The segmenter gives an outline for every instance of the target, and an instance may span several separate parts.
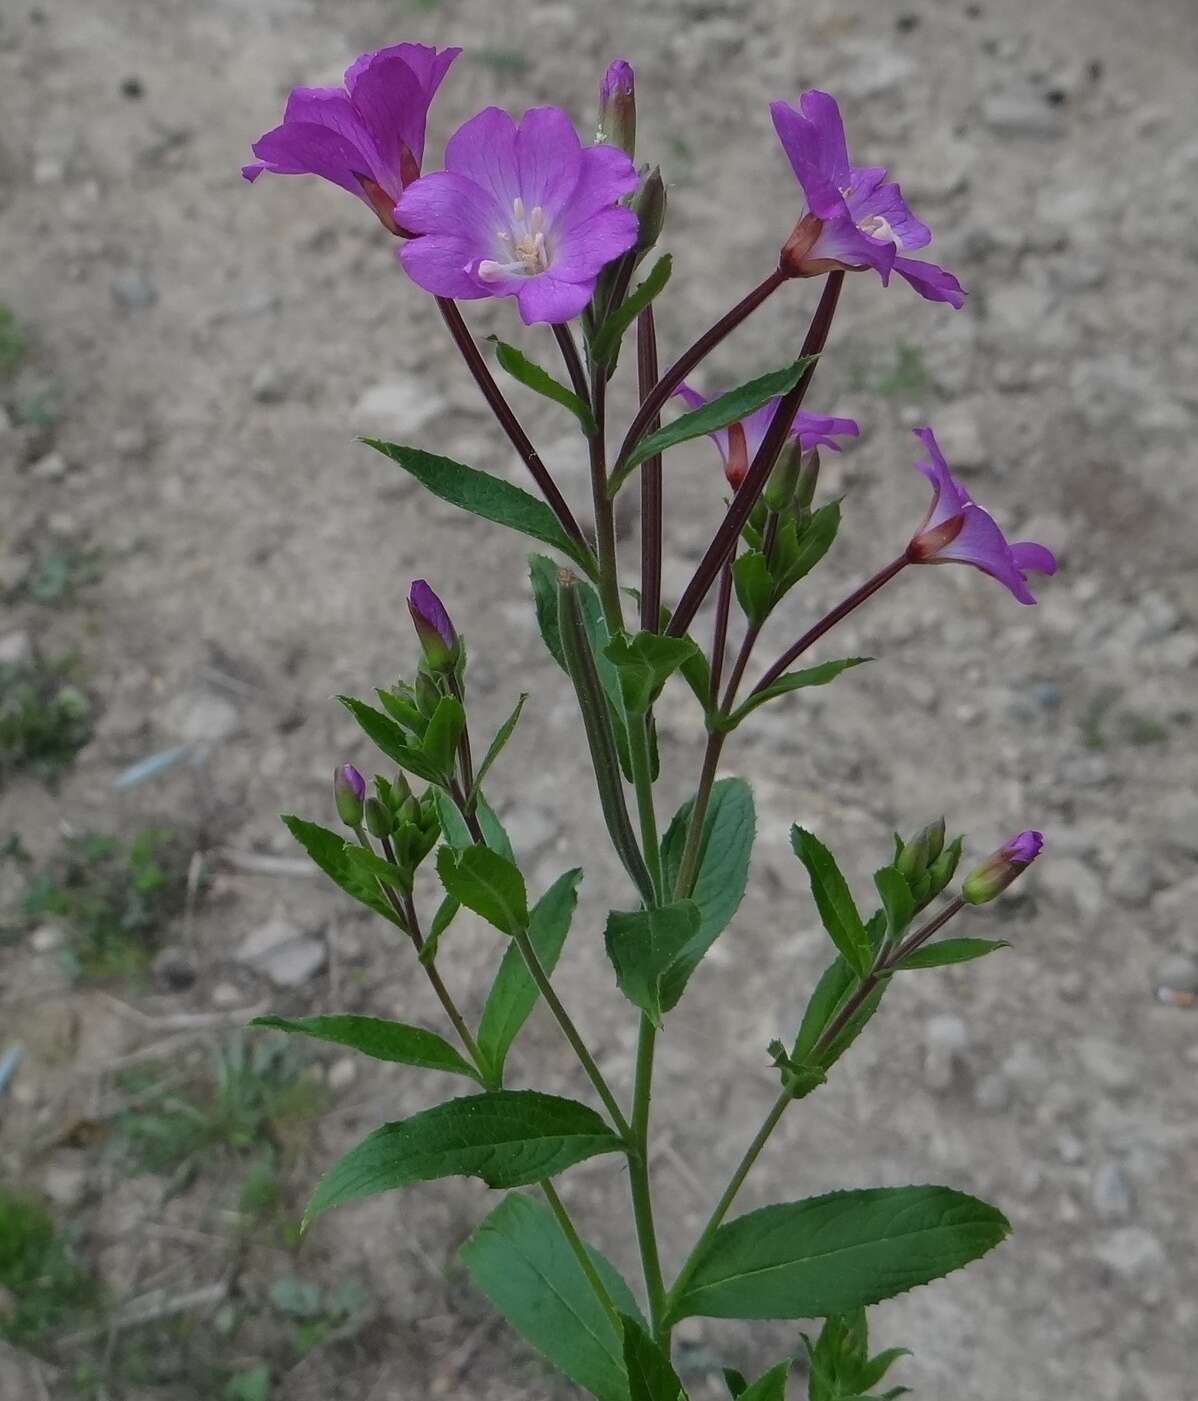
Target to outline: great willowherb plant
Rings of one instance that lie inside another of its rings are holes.
[[[377,691],[379,705],[341,699],[399,774],[367,781],[351,764],[335,772],[336,811],[354,839],[293,816],[284,820],[315,861],[346,892],[405,933],[461,1047],[424,1028],[344,1013],[261,1023],[473,1081],[477,1091],[376,1130],[322,1177],[304,1221],[361,1196],[444,1176],[477,1176],[494,1189],[539,1188],[542,1197],[508,1194],[461,1247],[468,1272],[510,1322],[560,1370],[602,1401],[677,1401],[686,1394],[671,1362],[671,1330],[684,1317],[826,1320],[807,1358],[810,1401],[867,1401],[901,1350],[869,1356],[864,1307],[950,1273],[993,1248],[1009,1230],[998,1210],[947,1186],[910,1186],[835,1192],[727,1218],[747,1177],[788,1106],[817,1090],[878,1008],[894,974],[977,960],[1003,941],[936,935],[968,906],[990,902],[1038,856],[1041,834],[1021,832],[949,893],[963,847],[938,820],[896,846],[874,875],[880,908],[864,917],[828,848],[809,830],[791,832],[835,955],[811,995],[794,1041],[769,1046],[780,1092],[691,1251],[667,1286],[655,1232],[649,1168],[650,1101],[656,1038],[706,952],[732,920],[746,886],[756,818],[748,783],[715,775],[728,737],[760,707],[805,687],[826,685],[866,659],[852,656],[791,669],[836,624],[911,565],[963,562],[985,571],[1030,605],[1027,572],[1053,573],[1055,559],[1040,544],[1012,543],[955,478],[930,428],[917,429],[932,497],[923,521],[895,557],[803,634],[741,692],[763,624],[831,548],[841,520],[839,500],[818,504],[819,451],[858,431],[856,423],[803,410],[847,271],[898,273],[925,299],[960,309],[966,295],[950,272],[906,255],[931,240],[882,168],[852,166],[836,101],[818,90],[770,110],[806,204],[772,272],[660,373],[653,310],[672,273],[666,253],[633,289],[633,273],[660,239],[667,199],[660,170],[634,167],[634,72],[618,59],[602,79],[597,140],[584,146],[561,108],[532,108],[519,122],[493,106],[467,121],[446,143],[443,171],[421,175],[428,105],[459,51],[404,44],[358,58],[339,89],[296,89],[244,175],[317,173],[363,200],[399,241],[399,260],[413,282],[431,294],[478,388],[545,499],[469,466],[405,445],[367,440],[441,499],[536,539],[563,560],[531,556],[532,596],[543,640],[573,687],[609,836],[631,883],[628,908],[609,913],[604,938],[617,986],[640,1020],[631,1104],[610,1085],[551,983],[583,873],[568,870],[534,901],[484,787],[523,710],[523,695],[477,765],[467,717],[467,649],[436,592],[418,579],[407,599],[422,653],[414,678]],[[457,303],[511,296],[525,324],[549,326],[565,367],[566,383],[501,340],[495,357],[507,375],[572,412],[589,446],[594,534],[585,533],[498,384]],[[663,453],[705,433],[716,441],[733,495],[698,565],[671,611],[662,601]],[[714,348],[790,281],[823,279],[805,341],[781,368],[706,400],[684,381]],[[644,1278],[645,1310],[611,1264],[581,1237],[553,1181],[574,1163],[606,1153],[625,1159]],[[653,708],[676,672],[704,713],[707,739],[695,792],[659,838],[654,789],[659,767]],[[504,1088],[507,1055],[537,1000],[543,999],[592,1084],[600,1109],[556,1095]],[[464,905],[507,940],[478,1026],[469,1025],[442,977],[441,940]],[[639,472],[641,557],[635,621],[621,580],[613,519],[615,495]],[[633,326],[640,408],[609,457],[605,392]],[[783,1401],[790,1358],[751,1381],[729,1369],[728,1390],[742,1401]],[[444,894],[432,915],[417,909],[415,874],[432,852]],[[714,636],[706,655],[687,631],[714,587]],[[731,621],[739,610],[741,641],[725,677]],[[687,411],[663,427],[660,413],[675,394]]]

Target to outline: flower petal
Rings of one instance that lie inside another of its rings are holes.
[[[510,211],[516,198],[521,195],[516,158],[516,126],[510,115],[497,107],[488,107],[462,125],[449,140],[445,148],[444,165],[446,170],[468,177],[492,193],[501,209]]]
[[[1058,562],[1052,552],[1042,545],[1034,542],[1015,542],[1010,546],[1012,557],[1017,567],[1023,572],[1031,571],[1051,576],[1055,574]]]
[[[496,231],[505,225],[504,216],[490,193],[472,180],[448,171],[440,171],[422,177],[406,188],[396,206],[396,219],[402,227],[416,234],[439,234],[463,241],[473,249],[472,257],[495,258],[499,245]]]
[[[419,165],[423,152],[428,100],[416,76],[408,65],[398,57],[376,58],[363,70],[356,83],[352,100],[377,152],[383,176],[375,176],[387,192],[397,199],[404,187],[401,169],[402,152],[406,146]]]
[[[461,48],[449,47],[439,52],[432,46],[407,42],[362,55],[351,64],[345,75],[345,85],[352,96],[355,92],[359,79],[375,62],[395,58],[404,62],[416,78],[428,101],[432,98],[452,63],[462,52]]]
[[[480,298],[492,295],[492,291],[470,275],[469,268],[475,260],[473,246],[462,239],[449,235],[429,234],[403,243],[398,252],[399,260],[412,280],[427,291],[435,295],[463,300]]]
[[[570,320],[583,310],[593,295],[595,279],[583,282],[566,282],[547,273],[524,280],[516,296],[521,317],[526,325],[544,322],[558,324]]]
[[[582,148],[578,181],[570,197],[569,205],[562,219],[562,228],[582,221],[636,189],[639,181],[634,165],[624,152],[612,146],[601,145]]]
[[[808,452],[817,447],[824,447],[840,452],[840,445],[835,441],[835,437],[858,437],[860,430],[858,424],[852,419],[823,416],[800,411],[791,432],[791,436],[798,436],[803,452]]]
[[[928,563],[959,562],[969,564],[1003,583],[1021,604],[1035,604],[1035,598],[1031,593],[1000,528],[989,513],[975,503],[969,503],[962,512],[962,526],[955,538],[941,549]]]
[[[611,207],[600,211],[589,218],[557,233],[550,249],[550,271],[555,278],[567,281],[594,279],[602,268],[632,247],[636,240],[638,225],[636,215],[626,207]]]
[[[843,122],[835,99],[820,90],[809,90],[800,96],[800,111],[781,101],[772,103],[770,108],[775,128],[799,182],[805,186],[807,174],[818,174],[837,188],[845,188],[850,182],[850,168]]]
[[[368,164],[361,152],[342,135],[329,127],[310,122],[287,121],[262,136],[251,148],[265,169],[276,174],[314,174],[328,180],[368,203],[357,173],[370,173],[362,167]]]
[[[915,465],[934,487],[933,502],[916,536],[933,529],[959,514],[972,500],[970,494],[953,475],[929,426],[912,430],[928,451],[931,462],[916,461]]]
[[[528,211],[538,206],[543,209],[547,224],[552,227],[565,208],[578,181],[582,165],[581,146],[572,122],[561,108],[545,106],[526,111],[516,135],[515,151],[519,192]]]
[[[880,185],[856,199],[850,196],[848,204],[853,217],[859,224],[869,218],[883,218],[894,234],[900,248],[907,250],[922,248],[932,241],[931,230],[915,217],[906,203],[897,184],[889,183]]]
[[[841,217],[827,220],[807,256],[810,261],[826,260],[851,269],[872,268],[879,273],[884,285],[888,285],[891,270],[897,264],[896,249],[893,243],[870,237],[861,231],[847,214]]]
[[[957,310],[964,305],[966,294],[956,277],[937,265],[903,257],[895,257],[892,269],[905,279],[920,295],[929,300],[946,302]]]

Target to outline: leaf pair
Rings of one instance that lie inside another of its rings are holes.
[[[365,733],[380,750],[403,770],[439,787],[448,786],[453,778],[457,746],[466,723],[465,712],[460,702],[449,696],[442,697],[427,722],[422,735],[417,736],[397,719],[353,697],[341,696],[339,700],[358,722]],[[397,699],[384,692],[378,692],[384,706],[395,705]]]

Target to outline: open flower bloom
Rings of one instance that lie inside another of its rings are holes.
[[[1031,542],[1009,543],[992,516],[977,504],[952,473],[929,427],[913,430],[928,451],[931,461],[918,460],[915,465],[933,485],[933,497],[927,516],[908,546],[907,557],[911,563],[932,564],[959,562],[972,565],[1002,582],[1022,604],[1037,602],[1027,587],[1026,571],[1053,575],[1057,568],[1054,555],[1044,546]]]
[[[416,235],[399,250],[402,264],[415,283],[438,296],[460,299],[515,296],[524,323],[563,323],[581,312],[590,300],[601,269],[634,245],[637,229],[636,214],[616,202],[638,185],[634,166],[626,153],[606,144],[583,148],[566,112],[547,106],[527,111],[519,125],[505,112],[492,106],[465,123],[447,143],[444,170],[425,176],[405,190],[395,212],[401,226]]]
[[[1039,855],[1044,843],[1042,832],[1026,829],[1012,838],[973,870],[962,884],[962,899],[968,904],[984,904],[992,900],[1010,885]]]
[[[366,202],[392,234],[400,232],[392,211],[404,188],[419,176],[424,149],[427,112],[444,75],[461,50],[453,47],[440,51],[425,45],[406,43],[359,56],[346,72],[344,88],[295,88],[288,98],[282,124],[262,136],[251,148],[259,160],[243,167],[243,177],[252,182],[264,171],[276,174],[314,174],[325,178]]]
[[[709,434],[716,444],[724,461],[725,474],[732,489],[738,489],[768,429],[779,400],[776,396],[739,422]],[[841,450],[834,436],[857,437],[860,429],[852,419],[830,417],[799,411],[788,435],[790,439],[798,438],[802,451],[808,452],[817,447],[825,447],[835,451]],[[675,392],[691,411],[700,408],[709,400],[684,383]]]
[[[886,182],[886,168],[850,165],[843,123],[836,100],[822,91],[810,90],[800,96],[799,110],[782,101],[771,103],[773,123],[806,198],[808,212],[801,218],[781,255],[784,267],[795,276],[812,276],[836,268],[855,270],[874,268],[887,286],[892,272],[897,272],[925,298],[961,308],[966,295],[955,277],[940,267],[904,256],[906,252],[930,244],[932,232],[911,213],[897,184]]]

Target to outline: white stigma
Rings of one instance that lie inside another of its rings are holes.
[[[892,227],[887,219],[880,215],[871,215],[861,221],[858,227],[867,234],[875,238],[893,243],[900,250],[904,245],[902,240]]]
[[[483,281],[490,282],[509,277],[531,277],[546,271],[551,261],[546,241],[546,221],[543,206],[537,205],[528,211],[522,198],[518,196],[513,199],[510,228],[496,230],[496,236],[505,256],[502,260],[484,260],[478,265],[477,274]]]

